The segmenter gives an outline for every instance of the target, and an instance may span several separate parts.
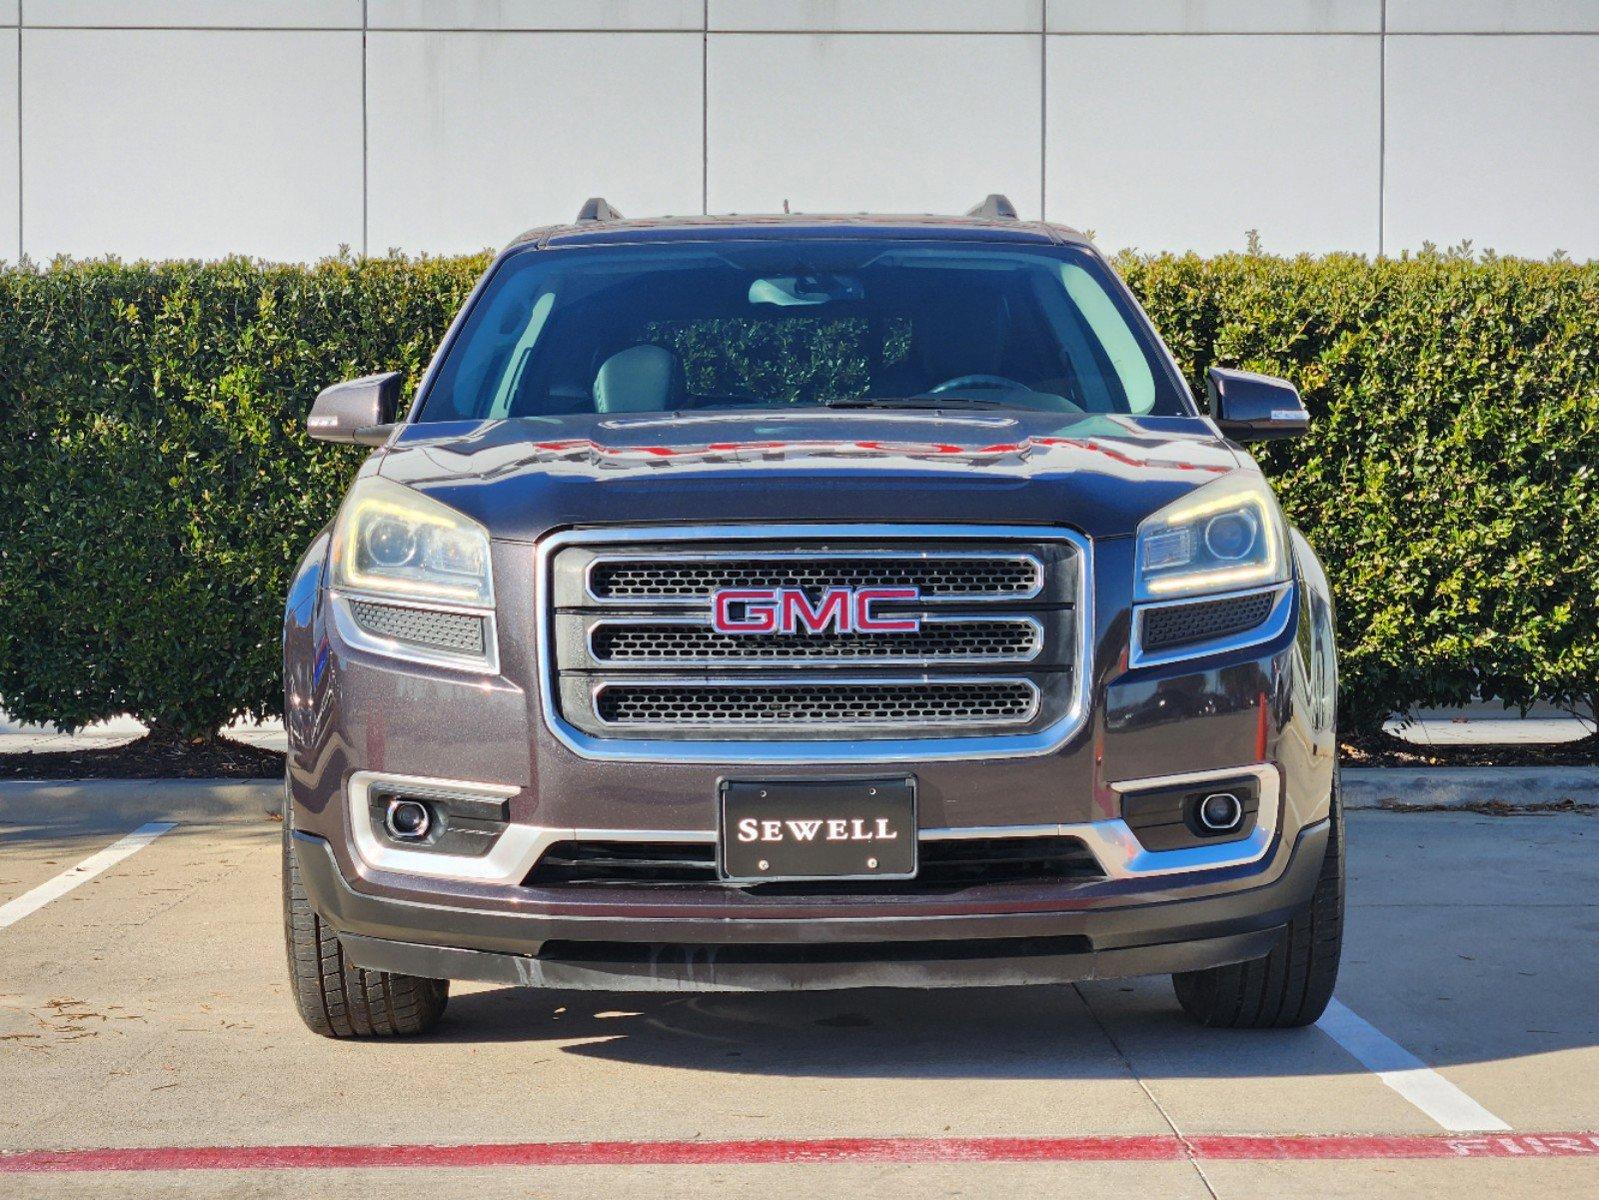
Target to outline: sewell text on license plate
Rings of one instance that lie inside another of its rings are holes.
[[[860,780],[724,781],[721,788],[720,870],[723,878],[733,881],[848,879],[905,879],[917,873],[915,779],[900,778]]]

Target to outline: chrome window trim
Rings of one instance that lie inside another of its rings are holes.
[[[548,827],[511,823],[487,856],[474,858],[403,849],[379,842],[370,824],[369,795],[374,786],[385,785],[508,799],[521,791],[518,787],[362,771],[349,777],[346,793],[352,839],[358,859],[372,868],[456,881],[520,885],[550,846],[562,841],[617,841],[715,845],[717,830],[663,830]],[[1080,840],[1096,858],[1106,879],[1125,880],[1218,870],[1253,864],[1265,857],[1277,836],[1281,805],[1281,774],[1273,763],[1258,764],[1112,782],[1108,786],[1118,794],[1152,788],[1184,786],[1252,774],[1259,782],[1260,794],[1255,828],[1246,839],[1164,851],[1146,851],[1121,817],[1094,822],[922,828],[917,839],[926,842],[1004,837],[1071,837]]]
[[[1031,564],[1035,583],[1027,592],[983,593],[955,593],[920,598],[920,603],[1021,602],[1037,598],[1044,590],[1044,563],[1034,555],[1022,552],[944,551],[903,551],[866,548],[855,550],[844,548],[822,552],[801,550],[760,552],[750,556],[731,551],[680,552],[643,555],[623,552],[596,554],[584,569],[584,595],[595,604],[635,607],[671,606],[676,607],[709,607],[709,597],[601,597],[594,591],[592,577],[595,568],[603,563],[636,561],[661,562],[742,561],[774,561],[828,557],[869,560],[998,559]],[[768,533],[747,535],[774,541],[790,535],[795,526],[762,526]],[[871,535],[847,532],[855,527],[830,525],[831,537],[869,539]],[[718,540],[713,533],[708,540]]]
[[[659,687],[746,688],[800,686],[817,687],[867,685],[888,689],[926,684],[943,685],[991,684],[1024,685],[1030,693],[1030,704],[1026,715],[988,718],[965,718],[947,724],[965,726],[989,724],[1002,725],[1024,724],[1036,719],[1042,702],[1042,690],[1030,679],[1000,676],[930,675],[897,677],[841,675],[815,679],[769,678],[746,676],[735,679],[708,679],[692,676],[656,676],[646,678],[608,677],[595,680],[589,690],[596,723],[620,730],[678,729],[693,728],[692,724],[667,722],[643,723],[608,721],[599,716],[599,698],[610,687]],[[802,732],[829,729],[841,726],[854,730],[898,727],[906,723],[900,720],[850,720],[837,722],[804,722],[787,725],[726,723],[708,728],[746,731],[763,728],[778,728]],[[941,723],[929,720],[925,724],[936,728]]]
[[[1133,606],[1129,647],[1128,669],[1160,665],[1243,649],[1280,636],[1293,618],[1292,581],[1285,581],[1269,585],[1162,601],[1139,603]],[[1235,599],[1274,592],[1278,598],[1260,625],[1238,633],[1154,651],[1146,650],[1142,644],[1142,615],[1145,611]]]
[[[738,765],[829,763],[874,764],[1040,756],[1055,752],[1080,731],[1086,722],[1093,676],[1093,543],[1077,531],[1051,526],[832,524],[701,525],[672,527],[620,526],[564,531],[542,538],[535,551],[535,611],[540,707],[544,722],[554,737],[577,756],[598,761],[644,761]],[[772,540],[776,538],[1066,541],[1076,548],[1074,630],[1075,640],[1071,698],[1060,718],[1043,729],[1026,733],[870,740],[749,740],[603,739],[584,734],[561,720],[556,705],[551,558],[568,545],[602,545],[638,541]]]
[[[414,663],[422,663],[480,675],[498,675],[500,668],[495,611],[487,608],[393,597],[380,593],[330,588],[328,594],[334,625],[342,641],[350,647],[386,657]],[[360,625],[349,606],[353,600],[404,608],[476,616],[484,620],[484,656],[460,654],[371,633]]]
[[[969,656],[932,656],[837,655],[749,658],[677,658],[658,660],[645,669],[659,670],[661,662],[669,662],[671,667],[714,667],[736,670],[763,669],[779,664],[808,666],[847,665],[919,667],[933,667],[966,664],[993,665],[1022,665],[1035,661],[1043,651],[1047,635],[1042,622],[1032,615],[998,612],[994,613],[920,613],[921,624],[955,623],[980,621],[1032,626],[1033,646],[1027,655]],[[709,616],[664,615],[654,616],[639,614],[634,616],[597,618],[590,624],[587,635],[587,648],[590,659],[600,667],[623,671],[632,659],[601,658],[596,652],[593,643],[594,634],[603,626],[634,627],[651,624],[666,624],[711,629]]]

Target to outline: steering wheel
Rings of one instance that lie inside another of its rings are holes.
[[[980,373],[959,376],[946,380],[922,393],[923,395],[934,396],[954,391],[967,390],[997,390],[1031,392],[1032,388],[1016,380],[997,375]]]

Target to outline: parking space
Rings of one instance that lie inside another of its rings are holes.
[[[0,1097],[0,1195],[449,1195],[541,1180],[550,1191],[676,1194],[984,1194],[1006,1188],[1140,1191],[1164,1196],[1533,1194],[1599,1195],[1599,1141],[1542,1138],[1599,1131],[1598,876],[1592,816],[1352,813],[1350,937],[1339,999],[1378,1039],[1352,1054],[1350,1026],[1277,1033],[1207,1032],[1183,1021],[1164,980],[1108,981],[1069,988],[755,996],[608,996],[460,986],[438,1036],[419,1042],[333,1043],[309,1035],[291,1011],[282,964],[275,823],[261,814],[275,784],[0,784],[0,905],[10,904],[153,822],[173,827],[0,929]],[[1462,1110],[1510,1128],[1476,1139]]]

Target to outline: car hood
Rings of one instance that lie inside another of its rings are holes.
[[[1182,494],[1237,469],[1256,469],[1202,418],[844,409],[773,413],[587,415],[407,425],[380,453],[379,474],[429,494],[478,520],[497,538],[530,541],[555,528],[606,523],[829,522],[957,523],[1069,525],[1094,538],[1130,535],[1140,520]]]

